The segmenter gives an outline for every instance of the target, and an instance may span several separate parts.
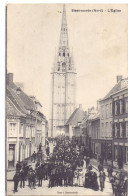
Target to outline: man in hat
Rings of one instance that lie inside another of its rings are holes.
[[[18,184],[20,180],[20,176],[19,172],[16,172],[13,178],[14,184],[14,193],[19,191],[16,189],[18,188]]]

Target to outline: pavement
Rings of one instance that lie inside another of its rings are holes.
[[[23,195],[21,196],[30,195],[41,195],[39,196],[48,195],[87,195],[104,196],[102,195],[108,196],[112,196],[112,193],[111,184],[107,182],[107,179],[105,183],[105,188],[103,192],[99,191],[101,190],[96,191],[82,187],[69,187],[71,186],[65,187],[58,187],[48,188],[48,181],[43,181],[43,186],[41,187],[37,187],[36,185],[36,189],[31,189],[29,188],[27,182],[25,188],[18,188],[18,192],[15,193],[15,195]],[[13,182],[8,182],[7,187],[7,194],[9,195],[13,195]]]

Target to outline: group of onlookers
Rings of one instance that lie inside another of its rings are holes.
[[[39,151],[36,155],[35,151],[32,156],[35,166],[34,170],[26,161],[21,162],[23,163],[18,162],[16,166],[16,172],[13,179],[14,181],[14,192],[18,192],[18,184],[21,188],[25,188],[25,182],[28,181],[28,185],[31,189],[35,189],[36,185],[42,187],[43,181],[48,179],[48,187],[50,188],[58,186],[76,186],[88,188],[97,191],[99,190],[104,191],[105,185],[106,175],[104,171],[102,158],[100,159],[100,163],[98,166],[98,172],[95,171],[90,163],[90,157],[86,156],[85,151],[82,146],[76,143],[69,140],[60,140],[58,139],[54,148],[52,155],[48,156],[46,161],[38,159],[37,155],[41,153],[41,143],[40,146]],[[112,167],[108,167],[107,171],[109,180],[112,185],[113,193],[116,196],[121,196],[122,192],[126,196],[127,192],[127,179],[123,173],[116,172],[115,175]],[[97,183],[99,179],[99,184]]]

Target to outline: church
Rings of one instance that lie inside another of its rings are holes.
[[[61,28],[59,44],[57,53],[56,55],[54,64],[53,69],[51,75],[52,79],[51,94],[51,111],[49,124],[50,124],[49,130],[50,132],[49,137],[55,137],[59,135],[65,135],[65,126],[64,126],[67,121],[76,108],[76,71],[74,65],[73,57],[70,51],[69,45],[67,24],[66,13],[65,4],[63,7],[62,17]]]

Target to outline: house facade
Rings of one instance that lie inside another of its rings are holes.
[[[11,73],[7,74],[6,96],[6,136],[7,140],[6,141],[7,163],[7,170],[16,166],[17,161],[22,161],[30,157],[34,151],[37,151],[38,149],[39,144],[42,143],[42,122],[45,123],[44,126],[45,128],[47,123],[46,119],[43,114],[39,111],[37,101],[35,101],[30,97],[21,89],[13,82],[13,75],[14,74]]]
[[[120,160],[122,161],[124,166],[127,166],[127,170],[128,168],[128,78],[121,80],[118,85],[119,87],[117,91],[112,94],[113,113],[113,159],[115,162],[119,162],[117,161]]]

